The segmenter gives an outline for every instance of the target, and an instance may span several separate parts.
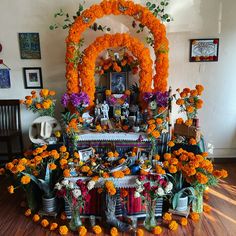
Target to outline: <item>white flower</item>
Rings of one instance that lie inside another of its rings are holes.
[[[56,183],[54,188],[58,190],[61,190],[62,189],[62,185],[60,183]]]
[[[69,182],[68,186],[70,189],[74,189],[75,187],[74,183],[73,182]]]
[[[135,190],[140,193],[141,192],[143,192],[144,188],[143,188],[140,186]]]
[[[89,190],[93,189],[95,185],[95,181],[91,180],[90,180],[87,185],[88,190]]]
[[[65,186],[67,186],[69,184],[69,180],[63,179],[65,180],[62,180],[61,184]]]
[[[160,196],[164,196],[165,194],[164,190],[160,187],[157,189],[157,194]]]
[[[165,192],[168,193],[170,193],[173,187],[173,186],[172,182],[169,182],[165,188]]]
[[[141,185],[141,182],[137,179],[135,180],[137,185]]]
[[[72,192],[72,193],[75,198],[79,198],[77,197],[81,196],[81,190],[79,189],[74,189]]]
[[[135,190],[134,197],[135,198],[139,198],[140,197],[140,193],[136,191]]]

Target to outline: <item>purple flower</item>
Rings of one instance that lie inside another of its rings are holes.
[[[88,105],[89,103],[89,98],[87,94],[83,92],[78,93],[80,94],[75,93],[71,94],[70,99],[71,102],[74,107],[78,107],[82,105]]]
[[[155,95],[158,106],[166,107],[168,104],[168,92],[162,92],[164,93],[160,92],[156,92]]]
[[[70,98],[69,94],[65,93],[62,97],[61,100],[61,104],[65,107],[67,107],[70,100]]]
[[[149,92],[145,92],[143,96],[143,98],[145,102],[149,102],[153,97],[153,93]]]

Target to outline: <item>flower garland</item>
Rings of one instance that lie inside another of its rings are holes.
[[[89,63],[88,69],[90,70],[86,73],[87,77],[82,76],[78,77],[77,65],[74,59],[77,53],[75,45],[79,43],[81,39],[81,34],[94,23],[97,18],[101,18],[105,15],[111,15],[109,14],[119,15],[121,14],[131,16],[145,26],[148,27],[153,34],[154,38],[154,49],[156,57],[155,65],[156,69],[156,74],[154,77],[154,91],[166,91],[167,87],[168,67],[168,41],[166,37],[166,31],[165,27],[146,7],[136,4],[132,1],[116,0],[105,0],[98,4],[92,5],[90,8],[85,10],[75,21],[71,27],[68,36],[66,40],[67,46],[66,60],[67,66],[66,70],[67,88],[67,93],[76,93],[80,91],[80,88],[84,90],[84,83],[91,83],[89,78],[93,77],[94,69],[94,64]],[[94,97],[94,80],[92,80],[93,85],[88,87],[88,92],[92,101]],[[117,36],[117,45],[128,46],[129,42],[121,45],[122,38]],[[109,47],[109,43],[102,40],[103,48]],[[145,71],[140,71],[140,77],[143,77],[147,76]],[[84,61],[89,62],[88,58],[85,55]],[[147,50],[143,51],[142,56],[145,56]],[[148,70],[149,77],[152,70]],[[132,53],[137,52],[135,47]],[[94,44],[91,48],[95,48]],[[90,56],[92,56],[92,52],[90,52]],[[139,88],[142,88],[141,84]],[[150,89],[146,90],[150,92]],[[112,44],[111,46],[116,46]],[[142,69],[141,63],[140,65]]]
[[[140,90],[140,94],[151,91],[152,77],[152,62],[149,50],[137,39],[132,37],[128,34],[120,34],[118,33],[114,35],[105,35],[97,38],[89,47],[85,49],[81,64],[79,66],[79,76],[81,80],[81,90],[85,92],[89,95],[90,99],[90,105],[94,104],[93,103],[95,90],[95,80],[94,76],[95,66],[95,62],[98,55],[102,51],[107,48],[112,47],[126,46],[139,60],[141,69],[139,73],[140,78],[139,81]]]

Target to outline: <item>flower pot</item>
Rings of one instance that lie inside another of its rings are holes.
[[[195,198],[192,203],[192,211],[198,213],[202,213],[203,211],[203,192],[196,192],[195,194]]]
[[[176,209],[178,211],[186,211],[188,207],[188,196],[184,197],[180,197],[178,201],[178,203]]]
[[[57,207],[56,201],[56,197],[49,198],[43,197],[42,198],[43,211],[47,213],[55,212],[56,210],[56,205]]]
[[[82,226],[82,222],[80,216],[79,207],[75,208],[71,208],[71,219],[69,223],[69,228],[73,231],[77,231],[80,226]]]
[[[146,217],[144,221],[144,226],[148,231],[152,231],[152,230],[157,224],[156,218],[155,217],[156,201],[155,199],[150,199],[149,201],[147,200],[145,201],[146,209]]]

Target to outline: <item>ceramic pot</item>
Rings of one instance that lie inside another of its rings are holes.
[[[55,212],[56,210],[56,198],[57,197],[47,198],[43,196],[42,199],[43,211],[47,213]]]
[[[184,197],[180,197],[176,208],[177,211],[186,211],[188,207],[188,196]]]

